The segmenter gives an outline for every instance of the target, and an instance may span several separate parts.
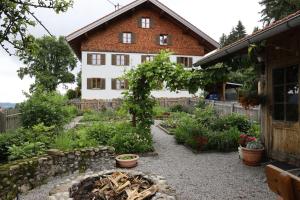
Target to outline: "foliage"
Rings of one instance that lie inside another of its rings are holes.
[[[40,155],[44,153],[46,149],[45,144],[41,142],[31,143],[27,142],[19,146],[16,146],[15,144],[9,147],[8,151],[9,155],[9,160],[23,159],[32,157],[38,155]]]
[[[44,36],[44,37],[33,40],[29,48],[18,50],[17,53],[20,59],[27,67],[21,67],[18,71],[18,75],[22,80],[26,74],[35,79],[35,83],[31,85],[30,91],[34,91],[38,86],[44,90],[49,91],[55,91],[59,84],[69,83],[73,83],[75,79],[74,75],[70,72],[76,67],[76,59],[72,51],[66,42],[64,37],[57,38],[53,36]]]
[[[68,107],[67,102],[65,97],[61,95],[56,92],[47,92],[38,90],[31,95],[27,101],[23,102],[20,106],[20,110],[22,114],[22,123],[25,128],[29,128],[42,122],[46,126],[50,126],[54,125],[57,127],[59,127],[66,123],[75,113],[74,107],[70,108]]]
[[[166,51],[161,51],[154,59],[152,62],[147,62],[140,64],[137,68],[126,73],[125,77],[129,82],[129,90],[124,93],[125,97],[124,101],[125,105],[129,112],[132,116],[132,120],[133,126],[136,126],[144,130],[150,131],[150,127],[153,122],[153,114],[154,116],[153,108],[155,104],[154,100],[151,96],[151,91],[156,89],[160,87],[162,82],[166,82],[166,87],[172,91],[175,91],[181,89],[188,88],[190,92],[195,93],[198,89],[198,85],[193,83],[197,82],[196,76],[192,76],[193,72],[185,70],[182,65],[176,63],[170,62],[169,55],[170,57],[170,53]]]
[[[279,20],[299,10],[300,10],[300,4],[299,0],[261,0],[260,3],[264,8],[263,9],[260,13],[261,13],[262,17],[261,21],[265,23],[264,24],[268,25],[274,21],[275,20]]]
[[[262,144],[259,140],[255,140],[255,141],[248,142],[246,148],[249,149],[263,149],[263,145]]]
[[[238,129],[240,132],[244,133],[248,133],[251,127],[251,124],[249,120],[244,116],[235,113],[231,113],[233,114],[226,115],[219,118],[213,123],[213,129],[218,131],[222,131],[227,130],[234,127]]]
[[[75,144],[75,142],[73,138],[71,133],[69,132],[66,132],[59,134],[54,140],[52,145],[50,146],[53,148],[65,151],[72,150],[74,148]]]
[[[198,108],[196,108],[194,112],[195,118],[197,122],[196,123],[202,124],[207,127],[210,128],[212,124],[214,124],[217,119],[218,119],[218,115],[217,113],[212,106],[208,106],[202,109]]]
[[[157,105],[153,107],[153,112],[155,117],[161,117],[161,116],[169,111],[167,108],[160,106]]]
[[[142,153],[146,152],[153,151],[152,140],[148,138],[143,135],[139,134],[135,132],[131,132],[124,134],[122,132],[118,132],[114,137],[109,140],[109,145],[114,147],[117,153]]]
[[[117,120],[128,119],[127,113],[125,112],[121,109],[117,110],[118,111],[111,109],[106,109],[108,110],[100,111],[88,111],[84,113],[83,118],[81,121],[85,122],[86,121],[95,121],[93,122],[100,121],[110,121]]]
[[[73,1],[69,0],[41,0],[37,1],[31,0],[2,0],[1,2],[0,16],[1,20],[0,23],[0,44],[3,49],[10,55],[12,55],[9,49],[11,46],[18,50],[22,50],[30,45],[33,39],[33,37],[28,34],[28,29],[35,26],[37,23],[41,25],[49,32],[38,18],[35,16],[34,11],[38,8],[45,8],[53,10],[57,13],[68,11],[66,10],[73,5]]]
[[[223,152],[233,151],[237,150],[240,133],[240,131],[235,127],[231,127],[229,128],[231,129],[220,132],[213,132],[208,135],[208,144],[206,148],[209,150],[217,150]]]
[[[86,131],[89,137],[94,139],[101,145],[107,145],[108,141],[117,133],[117,126],[116,128],[115,124],[102,122],[98,122],[89,127],[86,128]],[[126,130],[125,128],[124,130]]]
[[[246,36],[246,32],[245,27],[239,19],[237,26],[236,24],[236,27],[233,27],[232,30],[229,35],[227,35],[223,33],[220,39],[220,43],[221,47],[223,47],[233,43],[240,39],[245,37]]]

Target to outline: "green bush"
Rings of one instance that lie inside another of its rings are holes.
[[[41,123],[44,123],[45,126],[50,126],[54,125],[60,127],[66,123],[70,117],[69,114],[70,114],[66,108],[66,98],[56,92],[52,92],[48,93],[43,91],[35,91],[29,99],[20,105],[20,110],[22,114],[22,123],[25,128],[29,128]]]
[[[172,106],[169,108],[170,112],[179,112],[192,113],[194,108],[188,106],[184,106],[179,104]]]
[[[223,116],[222,116],[217,120],[213,124],[213,129],[219,131],[228,130],[233,127],[237,127],[240,132],[244,133],[248,133],[251,127],[251,122],[246,118],[248,117],[240,115],[238,114],[235,113]]]
[[[124,134],[120,132],[119,132],[109,141],[109,145],[114,147],[117,153],[142,153],[146,152],[153,151],[152,140],[143,136],[135,132],[132,132]]]
[[[89,111],[84,113],[83,118],[81,121],[96,122],[100,121],[104,122],[109,121],[114,121],[118,120],[127,119],[128,118],[127,114],[126,114],[121,110],[116,111],[112,109],[108,109],[104,111]]]
[[[209,134],[208,137],[208,142],[207,149],[210,150],[217,150],[223,152],[236,151],[238,146],[239,146],[238,142],[240,134],[241,134],[239,130],[235,127],[233,127],[223,132],[214,132]]]
[[[216,120],[217,120],[219,116],[218,115],[212,106],[208,106],[202,109],[200,108],[196,108],[194,111],[194,114],[197,121],[197,123],[202,124],[208,128],[211,128],[212,124],[214,124]]]
[[[95,140],[101,145],[106,145],[110,139],[111,138],[116,134],[116,129],[115,125],[110,123],[99,122],[93,124],[89,127],[84,128],[87,133],[88,137]]]
[[[53,144],[51,146],[52,148],[57,149],[64,151],[72,150],[74,148],[75,144],[75,142],[73,138],[71,133],[67,132],[63,133],[62,133],[57,136],[54,140]]]
[[[40,155],[44,153],[46,149],[45,144],[40,142],[33,143],[25,142],[25,143],[19,146],[16,146],[15,144],[10,147],[9,147],[8,151],[9,155],[9,160],[23,159],[32,157],[38,155]]]

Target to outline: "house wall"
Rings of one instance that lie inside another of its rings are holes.
[[[264,134],[266,147],[268,151],[269,156],[277,160],[288,162],[300,166],[300,122],[286,122],[273,120],[272,113],[274,103],[272,99],[273,95],[273,83],[272,70],[276,68],[288,67],[297,64],[300,71],[300,27],[285,32],[272,38],[267,41],[266,60],[266,74],[263,78],[265,82],[264,92],[267,94],[268,100],[266,105],[262,107],[263,115],[263,132]],[[295,74],[298,78],[300,80],[299,74]],[[300,108],[298,108],[299,112]]]
[[[105,28],[102,28],[86,35],[86,40],[81,43],[81,51],[90,51],[113,52],[143,53],[158,53],[162,49],[169,49],[176,54],[202,56],[204,55],[204,45],[199,42],[199,38],[197,39],[190,35],[188,31],[180,27],[173,21],[166,17],[161,13],[151,8],[143,8],[139,9],[136,9],[129,15],[124,16],[114,21],[107,24]],[[131,32],[135,34],[136,38],[134,44],[123,44],[119,42],[119,33],[123,32]],[[172,37],[172,44],[165,46],[157,45],[156,38],[159,34],[170,34]],[[142,17],[150,17],[153,23],[153,27],[149,29],[138,28],[138,20]]]
[[[129,62],[129,66],[115,66],[111,64],[112,54],[117,54],[123,52],[91,52],[83,51],[82,54],[82,99],[88,100],[97,99],[110,99],[121,98],[123,90],[112,90],[111,79],[120,77],[127,71],[134,68],[141,63],[141,56],[146,54],[134,53],[125,53],[130,56]],[[174,98],[185,97],[192,97],[192,94],[189,94],[187,91],[171,92],[165,89],[160,91],[153,91],[152,95],[157,98],[164,97]],[[106,55],[106,65],[99,66],[93,65],[87,65],[87,53],[102,53]],[[87,78],[106,78],[106,86],[105,90],[99,90],[87,89]],[[178,56],[184,56],[182,55],[173,55],[170,57],[170,61],[176,62]],[[201,56],[189,56],[193,58],[193,62],[195,62],[201,58]]]

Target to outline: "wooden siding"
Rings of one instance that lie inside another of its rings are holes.
[[[274,103],[273,100],[273,80],[272,73],[275,68],[289,67],[293,65],[298,65],[300,70],[300,28],[296,28],[276,36],[267,41],[266,60],[266,75],[261,77],[265,82],[263,90],[266,95],[267,93],[268,100],[266,105],[262,107],[262,113],[263,111],[262,120],[263,130],[266,148],[270,157],[277,160],[284,161],[300,166],[300,122],[286,122],[273,120],[272,112]],[[300,80],[299,74],[295,74],[298,78]],[[300,102],[298,98],[298,102],[300,106]],[[298,109],[300,112],[300,107]]]

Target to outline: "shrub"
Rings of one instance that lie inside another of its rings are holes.
[[[233,151],[235,151],[237,148],[239,144],[238,144],[240,133],[240,131],[235,127],[230,128],[230,129],[223,132],[214,132],[209,134],[208,137],[208,142],[207,149],[210,150],[216,150],[224,152]]]
[[[164,107],[160,106],[155,106],[153,109],[154,116],[157,117],[161,117],[164,113],[168,112],[168,109]]]
[[[172,112],[180,112],[191,113],[193,112],[193,108],[188,106],[184,106],[179,104],[172,106],[168,109]]]
[[[72,150],[74,148],[75,144],[75,142],[72,136],[69,132],[65,132],[60,134],[55,138],[53,143],[51,147],[57,149],[65,151]]]
[[[93,124],[89,127],[84,128],[87,133],[88,137],[97,141],[97,143],[101,145],[105,145],[108,143],[109,139],[113,137],[115,135],[116,131],[116,129],[114,125],[109,123],[102,123],[101,122]]]
[[[208,128],[211,128],[212,124],[216,123],[215,122],[218,118],[218,116],[216,112],[212,106],[208,106],[203,109],[197,108],[195,109],[194,114],[196,119],[199,124],[202,124]]]
[[[213,129],[219,131],[228,130],[233,127],[237,127],[240,132],[244,133],[248,133],[251,127],[251,123],[250,122],[246,117],[235,113],[227,115],[226,115],[219,118],[213,125]]]
[[[65,110],[66,102],[66,98],[63,96],[55,92],[49,92],[49,93],[42,91],[37,90],[33,93],[27,101],[21,103],[20,108],[22,115],[22,122],[24,127],[29,128],[40,123],[44,123],[44,125],[49,126],[55,125],[55,126],[59,127],[66,123],[69,118],[69,113]]]
[[[104,111],[89,111],[84,113],[82,121],[96,122],[101,121],[108,121],[117,120],[126,119],[127,115],[123,113],[125,112],[119,111],[115,111],[111,109],[108,109]]]
[[[44,153],[46,148],[44,143],[39,142],[33,143],[32,143],[27,142],[19,146],[13,145],[8,149],[9,155],[9,160],[13,160],[20,159],[29,158],[34,156],[43,154]]]
[[[124,134],[119,132],[109,141],[109,145],[114,147],[117,153],[141,153],[148,152],[153,150],[152,142],[153,141],[135,132],[132,132]]]

